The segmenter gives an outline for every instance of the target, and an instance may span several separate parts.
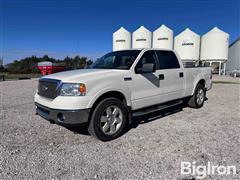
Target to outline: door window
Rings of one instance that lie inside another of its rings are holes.
[[[155,52],[152,50],[148,50],[150,51],[146,51],[142,56],[138,63],[137,62],[136,68],[142,68],[143,66],[143,64],[149,63],[153,63],[155,68],[158,69],[159,69],[159,67],[158,63],[156,59],[157,59]]]

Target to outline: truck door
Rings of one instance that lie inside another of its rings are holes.
[[[164,88],[164,92],[165,100],[167,101],[174,100],[180,98],[181,98],[185,95],[184,94],[185,75],[183,70],[184,70],[180,65],[178,59],[173,51],[161,50],[156,50],[157,55],[160,66],[160,68],[159,73],[160,73],[162,77],[162,81]]]
[[[135,72],[133,72],[132,77],[133,82],[132,87],[132,106],[133,110],[157,104],[164,102],[163,89],[163,85],[161,81],[159,79],[159,64],[157,60],[157,56],[154,50],[149,50],[145,52],[144,53],[140,59],[135,67]],[[144,63],[153,63],[156,69],[156,71],[152,73],[136,73],[136,68],[140,68],[142,67]]]

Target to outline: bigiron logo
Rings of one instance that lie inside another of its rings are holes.
[[[217,165],[213,165],[213,163],[209,162],[207,162],[207,165],[196,165],[196,163],[194,160],[191,164],[191,162],[187,162],[183,161],[185,162],[181,162],[181,176],[193,176],[197,178],[198,179],[203,179],[207,177],[209,175],[223,176],[236,175],[236,166],[233,165],[229,166]]]

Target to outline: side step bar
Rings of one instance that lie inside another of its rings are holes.
[[[140,116],[144,115],[158,111],[171,107],[179,105],[183,103],[183,100],[176,100],[178,101],[173,101],[165,103],[158,105],[153,106],[146,108],[135,111],[132,114],[132,116]]]

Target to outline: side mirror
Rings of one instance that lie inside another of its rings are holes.
[[[155,69],[155,65],[152,63],[147,63],[142,65],[144,66],[141,68],[136,68],[136,72],[137,74],[152,73],[156,71]]]

